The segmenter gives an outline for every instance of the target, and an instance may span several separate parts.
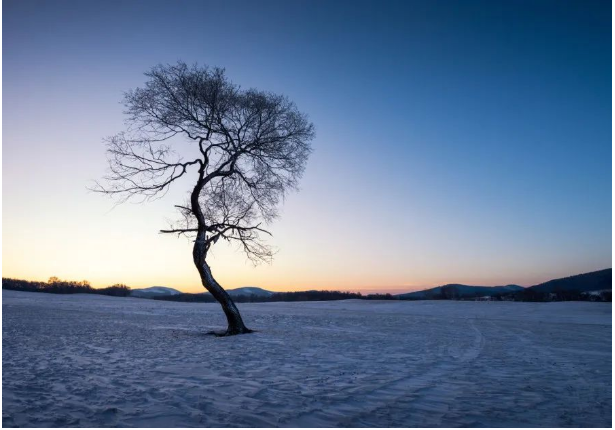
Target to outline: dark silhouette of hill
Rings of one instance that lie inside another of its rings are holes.
[[[126,297],[130,296],[137,298],[186,302],[199,302],[212,303],[217,301],[208,293],[182,293],[177,290],[167,287],[152,287],[133,290],[121,283],[104,288],[94,288],[86,281],[66,281],[51,277],[48,282],[30,281],[8,278],[2,278],[2,288],[9,290],[63,294],[97,294]],[[233,294],[233,299],[238,302],[266,302],[289,301],[319,301],[353,299],[365,298],[359,293],[335,291],[319,291],[315,290],[299,292],[284,292],[280,293],[268,291],[257,287],[242,287],[234,290],[230,290]]]
[[[407,300],[444,299],[463,299],[487,296],[512,300],[546,301],[553,300],[590,300],[595,299],[586,293],[592,291],[610,290],[612,286],[612,268],[552,280],[526,288],[516,285],[496,286],[492,287],[480,286],[473,286],[458,284],[449,284],[429,289],[414,292],[399,294],[393,297],[398,299]]]
[[[360,299],[365,297],[358,293],[335,291],[319,291],[315,290],[296,292],[267,292],[271,294],[259,293],[261,294],[253,294],[249,291],[242,291],[247,294],[234,294],[233,298],[236,302],[243,303],[274,302],[313,301],[345,300],[348,299]],[[201,293],[195,294],[184,293],[177,295],[162,295],[151,298],[157,300],[188,302],[207,302],[205,303],[215,302],[215,299],[208,293]]]
[[[500,300],[532,301],[588,300],[593,301],[611,301],[612,268],[553,280],[526,288],[516,285],[494,286],[474,286],[459,284],[449,284],[425,290],[395,295],[387,294],[372,294],[364,296],[360,293],[315,290],[295,292],[274,292],[255,287],[243,287],[228,291],[236,302],[318,301],[356,299],[379,300],[439,300],[470,299],[487,296]],[[47,282],[29,281],[2,277],[2,288],[12,290],[61,294],[74,294],[78,293],[107,295],[124,297],[129,296],[149,299],[185,302],[215,302],[210,293],[184,293],[168,287],[153,287],[142,289],[131,289],[125,285],[118,284],[103,288],[92,288],[87,281],[66,281],[53,277]]]
[[[245,286],[247,287],[242,287],[234,289],[227,289],[227,291],[231,297],[248,296],[253,296],[268,297],[274,294],[274,292],[257,287]]]
[[[152,287],[136,289],[131,289],[130,296],[135,297],[147,298],[151,298],[166,295],[173,295],[182,294],[181,291],[168,287],[156,286],[152,286]]]
[[[551,293],[569,291],[584,292],[589,291],[606,290],[612,288],[612,269],[605,269],[599,271],[591,272],[553,280],[530,287],[526,290],[544,293]]]
[[[448,284],[430,289],[396,295],[399,299],[411,300],[434,299],[446,299],[469,298],[485,296],[494,296],[523,290],[524,288],[518,285],[494,286],[474,286],[459,284]]]
[[[527,288],[525,290],[505,296],[504,299],[508,300],[529,301],[567,301],[578,300],[601,301],[611,301],[612,275],[612,268],[563,278],[556,279]]]

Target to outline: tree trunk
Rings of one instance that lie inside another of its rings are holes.
[[[228,336],[253,332],[246,327],[243,321],[238,309],[230,296],[220,285],[213,276],[210,268],[205,259],[206,253],[205,241],[200,238],[205,236],[199,234],[196,239],[193,250],[193,259],[201,278],[202,284],[220,304],[227,318],[228,323],[228,327],[225,333],[222,333],[223,336]]]

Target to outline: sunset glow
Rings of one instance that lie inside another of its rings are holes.
[[[223,287],[257,286],[276,291],[324,289],[370,292],[402,292],[449,283],[481,285],[531,285],[558,277],[611,267],[611,106],[610,19],[589,8],[559,7],[556,1],[526,16],[515,13],[517,2],[471,3],[461,11],[440,8],[437,2],[402,2],[379,6],[389,13],[379,14],[359,3],[350,10],[340,3],[323,15],[309,2],[284,2],[267,11],[248,1],[231,21],[214,18],[228,15],[230,6],[217,2],[149,2],[145,13],[140,2],[68,2],[62,6],[22,1],[4,5],[3,184],[3,276],[33,280],[62,279],[90,281],[95,288],[121,282],[133,287],[164,285],[188,292],[204,291],[191,258],[191,241],[158,233],[176,215],[172,206],[183,202],[190,183],[181,179],[164,198],[151,203],[118,205],[86,189],[106,171],[103,138],[123,130],[122,92],[144,84],[143,72],[156,64],[182,61],[222,66],[235,83],[288,95],[316,126],[314,149],[298,193],[288,194],[279,219],[269,226],[274,235],[270,242],[278,251],[272,264],[255,267],[239,252],[222,244],[214,249],[211,268]],[[462,28],[451,18],[461,13],[467,18]]]

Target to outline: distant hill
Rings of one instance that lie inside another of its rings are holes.
[[[163,296],[169,296],[182,294],[181,292],[175,289],[168,287],[156,286],[146,288],[138,289],[132,289],[129,296],[145,298],[149,298]]]
[[[553,280],[530,287],[525,291],[532,292],[544,293],[565,292],[583,292],[605,290],[610,290],[612,287],[612,269],[605,269],[598,271],[592,272]]]
[[[258,287],[247,286],[245,287],[241,287],[234,289],[226,289],[227,293],[233,298],[240,297],[270,297],[275,293]],[[205,295],[211,295],[207,292],[201,293]]]
[[[242,296],[248,296],[267,297],[271,296],[275,293],[258,287],[245,286],[247,287],[242,287],[234,289],[227,290],[227,291],[231,297]]]
[[[547,293],[575,293],[596,292],[612,289],[612,268],[598,271],[553,280],[526,288],[516,285],[497,286],[493,287],[464,285],[460,284],[449,284],[425,290],[395,295],[396,298],[409,300],[469,298],[480,296],[489,296],[500,295],[513,296],[523,299],[527,296],[541,296]]]
[[[395,295],[400,299],[414,299],[419,300],[421,299],[462,298],[482,296],[491,296],[525,290],[524,288],[518,285],[494,286],[474,286],[459,284],[449,284],[425,290]]]
[[[213,298],[209,292],[205,292],[193,294],[184,293],[173,288],[157,286],[147,288],[131,290],[130,296],[144,298],[155,298],[159,299],[172,298],[180,299],[180,296],[205,296],[210,297],[213,302]],[[234,289],[230,289],[226,290],[232,298],[242,297],[243,298],[267,298],[273,296],[273,292],[257,287],[246,286]],[[210,301],[206,297],[204,301]]]
[[[244,287],[232,290],[227,290],[235,302],[242,303],[280,302],[315,301],[339,300],[354,299],[366,298],[358,293],[334,291],[321,291],[313,290],[309,291],[287,292],[273,292],[255,287]],[[178,295],[167,295],[151,296],[150,298],[157,300],[165,300],[181,302],[201,302],[212,303],[216,301],[210,293],[183,293]]]

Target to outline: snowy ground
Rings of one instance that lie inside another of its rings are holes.
[[[59,295],[3,291],[2,407],[4,426],[248,426],[265,427],[288,426],[481,426],[508,427],[611,426],[611,304],[579,302],[563,303],[457,302],[440,301],[398,302],[344,301],[334,302],[239,304],[246,322],[259,333],[227,338],[204,337],[203,332],[224,327],[223,315],[216,304],[191,304],[89,295]]]

